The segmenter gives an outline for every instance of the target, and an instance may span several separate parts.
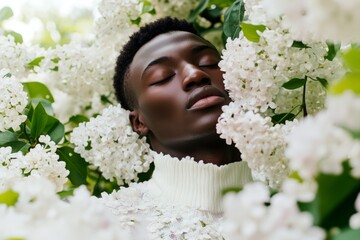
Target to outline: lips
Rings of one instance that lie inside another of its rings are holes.
[[[227,98],[227,97],[223,92],[216,88],[209,85],[207,85],[200,88],[197,88],[193,90],[189,96],[188,101],[186,107],[189,110],[205,109],[206,108],[218,105],[224,102]]]

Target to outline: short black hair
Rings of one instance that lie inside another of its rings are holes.
[[[113,80],[113,85],[115,90],[115,94],[118,101],[122,107],[128,110],[132,110],[134,98],[125,92],[125,78],[128,73],[129,67],[135,55],[140,48],[148,42],[157,36],[166,33],[174,31],[183,31],[192,33],[198,36],[201,36],[196,30],[193,25],[185,20],[167,17],[156,20],[142,27],[130,37],[129,41],[124,45],[117,59],[115,70],[115,74]]]

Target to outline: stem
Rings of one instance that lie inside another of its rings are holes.
[[[300,107],[300,110],[295,114],[294,115],[294,119],[296,118],[298,114],[302,111],[302,103],[301,105],[297,105],[290,110],[287,114],[278,121],[278,123],[281,122],[291,113],[297,108]]]
[[[303,88],[302,104],[303,115],[304,119],[308,114],[306,104],[306,90],[307,76],[305,76],[305,82]]]
[[[99,189],[97,189],[100,182],[101,177],[101,173],[98,171],[96,171],[98,175],[98,176],[94,185],[92,193],[96,195],[98,190]]]

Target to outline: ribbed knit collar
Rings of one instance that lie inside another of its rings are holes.
[[[159,201],[163,201],[177,205],[191,207],[200,210],[207,211],[213,213],[220,213],[223,211],[222,200],[222,191],[227,188],[234,187],[241,187],[246,183],[252,180],[251,173],[246,162],[235,162],[227,165],[219,166],[212,164],[206,164],[202,162],[195,162],[192,158],[188,157],[182,159],[174,158],[168,155],[156,154],[155,161],[155,169],[152,177],[149,183],[149,192],[156,197]]]

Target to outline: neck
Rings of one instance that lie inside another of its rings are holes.
[[[173,157],[182,158],[189,156],[193,157],[196,162],[201,160],[205,163],[211,163],[219,166],[227,164],[234,162],[241,161],[241,155],[239,151],[235,146],[226,144],[225,140],[218,138],[217,137],[216,141],[204,141],[199,143],[199,141],[193,142],[188,142],[185,144],[181,144],[181,148],[178,143],[176,147],[172,146],[165,146],[160,144],[154,143],[151,144],[153,149],[157,152],[160,153],[168,154]]]

